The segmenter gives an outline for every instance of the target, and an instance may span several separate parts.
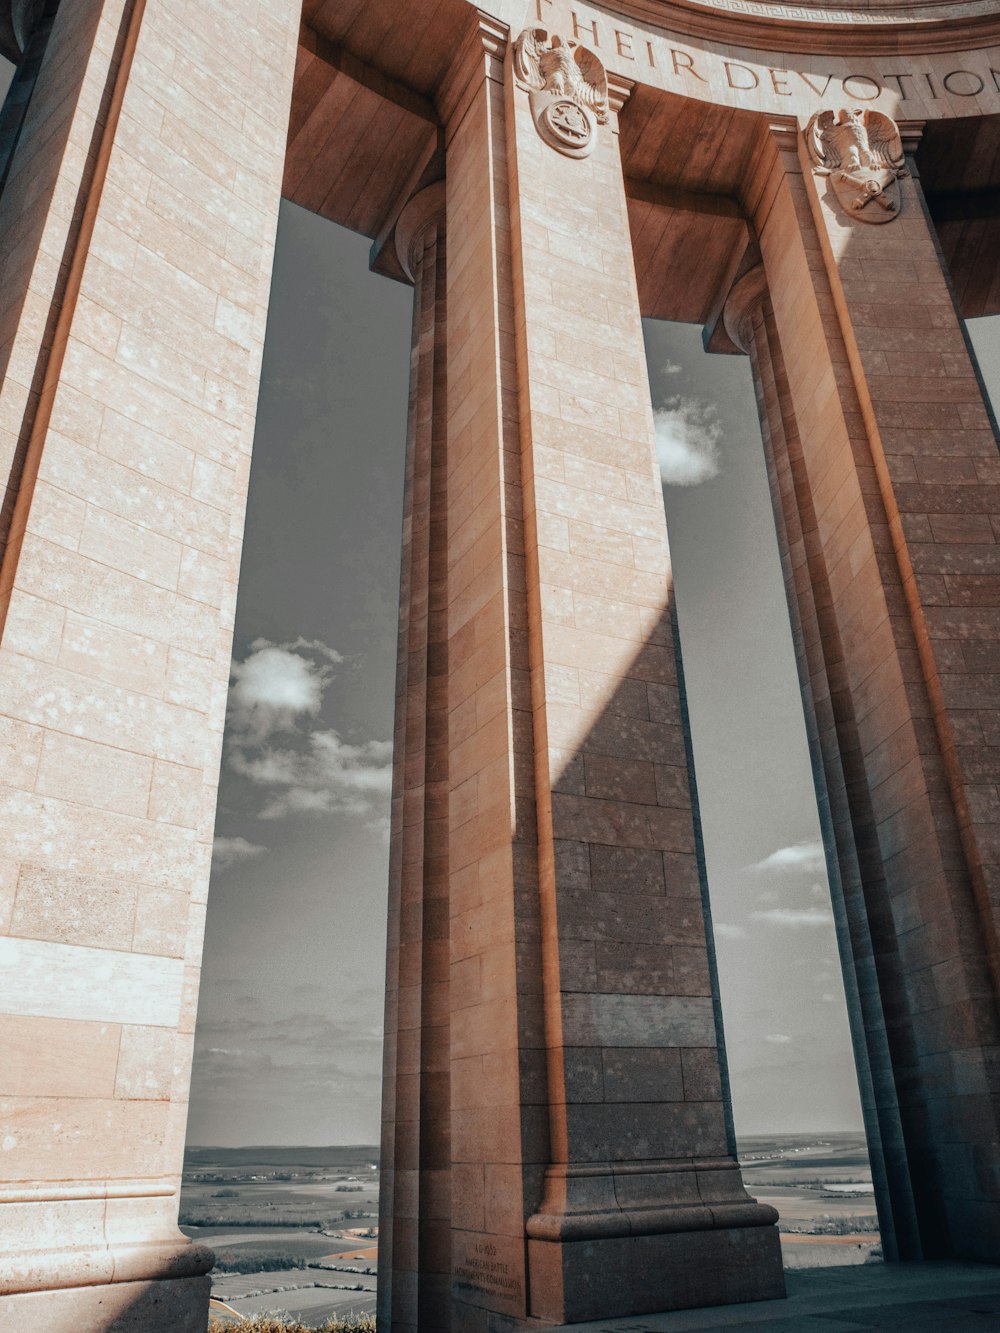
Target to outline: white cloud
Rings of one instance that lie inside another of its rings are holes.
[[[745,937],[745,932],[744,928],[738,925],[718,922],[713,922],[713,932],[716,938],[723,939],[739,939]]]
[[[781,1045],[792,1043],[792,1037],[786,1034],[778,1033],[766,1035],[764,1040],[770,1044]]]
[[[817,840],[780,848],[748,868],[757,873],[776,872],[781,873],[806,873],[812,875],[825,873],[826,866],[822,843]]]
[[[713,478],[719,471],[719,442],[722,432],[722,426],[715,407],[699,400],[676,395],[666,400],[664,407],[653,412],[658,456],[662,481],[667,485],[694,486]]]
[[[661,371],[664,375],[671,376],[681,373],[683,367],[669,358],[661,367]]]
[[[824,992],[820,997],[820,1001],[824,1003],[832,1003],[836,1001],[836,996],[830,992]]]
[[[231,837],[217,836],[213,843],[213,869],[225,870],[240,862],[252,859],[264,853],[268,849],[261,845],[253,843],[241,836]]]
[[[391,784],[392,743],[380,740],[346,741],[336,730],[316,727],[325,691],[333,678],[332,666],[344,660],[338,652],[322,642],[300,638],[282,645],[263,638],[255,641],[243,661],[233,664],[226,754],[229,767],[265,793],[258,818],[273,820],[291,815],[336,811],[365,815],[369,821],[384,819]]]
[[[233,661],[229,701],[229,722],[234,731],[262,737],[277,731],[294,730],[298,718],[318,715],[324,690],[333,678],[332,665],[343,660],[340,654],[322,642],[300,638],[290,643],[278,644],[265,639],[255,639],[243,661]],[[326,660],[318,662],[313,659],[317,656]]]
[[[334,730],[311,732],[304,748],[277,748],[239,744],[232,746],[229,756],[230,766],[256,786],[271,789],[259,817],[265,819],[278,819],[293,813],[348,812],[369,815],[380,814],[387,802],[392,776],[392,743],[384,741],[369,741],[358,744],[346,743]]]
[[[825,926],[833,923],[832,914],[819,907],[805,909],[785,908],[775,908],[751,913],[754,919],[769,924],[791,927]]]

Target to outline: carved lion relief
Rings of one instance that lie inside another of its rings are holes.
[[[608,89],[606,72],[600,59],[577,41],[537,26],[521,32],[514,46],[514,66],[517,84],[528,91],[533,119],[540,136],[552,147],[569,156],[583,157],[592,151],[597,127],[608,120]]]
[[[813,115],[806,128],[806,147],[815,174],[829,176],[838,201],[847,213],[862,222],[885,223],[897,216],[900,206],[899,179],[907,175],[900,134],[894,121],[884,113],[866,109],[835,113],[829,109]]]

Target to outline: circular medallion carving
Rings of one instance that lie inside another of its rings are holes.
[[[567,99],[556,99],[546,105],[540,116],[540,122],[560,147],[582,153],[589,147],[593,131],[592,123],[585,111],[574,102]]]

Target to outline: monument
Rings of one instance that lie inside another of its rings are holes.
[[[750,355],[757,392],[844,964],[883,1237],[890,1257],[995,1258],[1000,1249],[998,1054],[1000,469],[995,431],[962,318],[1000,311],[1000,18],[995,0],[484,0],[8,0],[0,9],[2,49],[20,64],[0,124],[0,436],[6,485],[0,532],[2,1098],[0,1328],[204,1330],[210,1256],[176,1230],[192,1037],[246,487],[277,210],[281,195],[371,237],[373,267],[415,287],[396,723],[380,1245],[380,1328],[484,1333],[780,1295],[783,1281],[774,1213],[744,1193],[735,1150],[640,316],[698,322],[712,352]]]

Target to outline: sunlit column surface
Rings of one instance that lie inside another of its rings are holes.
[[[484,1328],[488,1312],[558,1321],[780,1294],[783,1289],[774,1213],[747,1198],[736,1167],[723,1087],[671,603],[669,566],[615,119],[619,87],[589,157],[563,155],[538,134],[525,89],[516,85],[503,30],[484,21],[456,65],[439,101],[446,121],[448,658],[452,1259],[455,1328]],[[415,1243],[400,1254],[400,1234],[413,1224],[393,1220],[392,1327],[408,1327],[414,1300]],[[397,1074],[395,1170],[416,1171],[415,1143],[398,1132],[425,1115]],[[409,741],[404,737],[396,771],[406,781]],[[414,526],[406,568],[419,568]],[[408,587],[409,616],[420,601],[415,582]]]
[[[3,844],[0,865],[0,1090],[2,1101],[0,1324],[13,1329],[103,1328],[116,1318],[143,1330],[204,1329],[211,1256],[182,1237],[176,1225],[198,979],[247,476],[298,24],[298,4],[211,0],[195,8],[176,0],[75,0],[59,8],[1,200],[0,340],[6,369],[0,399],[0,451],[7,489],[0,582],[0,726],[6,746],[0,793]]]

